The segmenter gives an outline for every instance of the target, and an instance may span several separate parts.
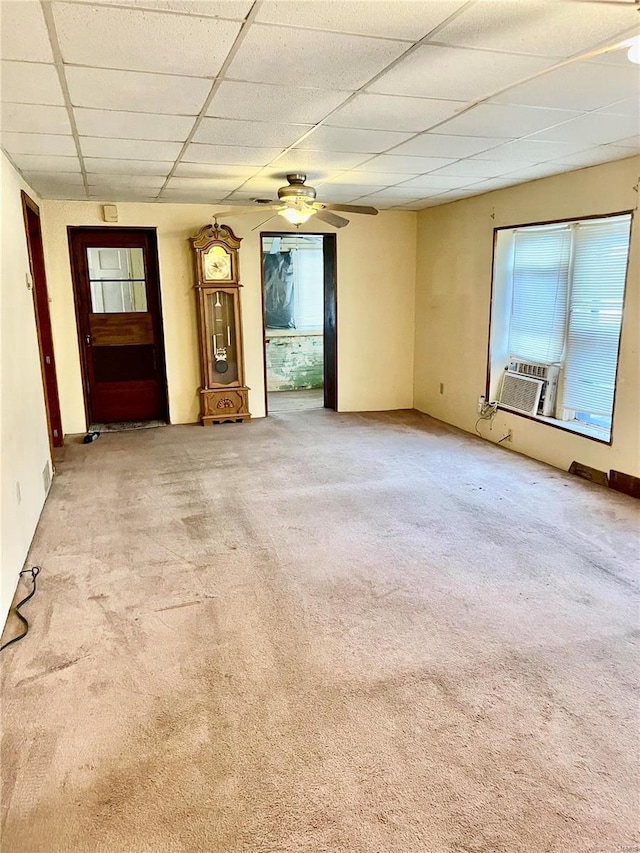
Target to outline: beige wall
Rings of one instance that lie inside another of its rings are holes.
[[[473,433],[476,422],[478,397],[485,392],[491,290],[493,235],[494,227],[611,213],[637,208],[640,159],[636,157],[532,182],[423,211],[419,215],[416,299],[415,404],[418,409]],[[638,414],[640,410],[640,241],[637,219],[633,225],[613,427],[613,445],[609,446],[505,412],[497,413],[491,432],[487,422],[479,424],[483,434],[495,441],[510,427],[514,433],[510,448],[566,470],[574,459],[603,470],[615,469],[640,476],[640,435]],[[444,384],[444,394],[440,394],[440,383]]]
[[[377,410],[413,407],[413,365],[416,228],[417,215],[412,212],[385,212],[376,217],[350,216],[351,224],[338,234],[338,385],[340,410]],[[201,226],[213,220],[214,205],[118,203],[119,226],[150,226],[157,227],[171,422],[178,423],[195,422],[198,417],[197,389],[199,380],[191,250],[188,238],[195,235]],[[44,201],[42,207],[45,253],[52,306],[53,334],[60,392],[64,433],[78,433],[86,429],[67,237],[67,225],[102,225],[101,203]],[[247,385],[251,388],[250,409],[254,417],[264,416],[263,345],[259,230],[250,230],[265,220],[265,211],[223,218],[243,240],[240,257]],[[266,230],[291,231],[285,220],[278,216],[264,226]],[[312,220],[302,230],[336,233],[332,228],[321,229]]]
[[[1,477],[0,626],[4,624],[38,519],[46,497],[42,470],[51,463],[32,292],[27,286],[26,278],[29,266],[20,192],[23,188],[35,201],[39,198],[21,179],[2,153],[1,224],[0,340],[0,443]]]

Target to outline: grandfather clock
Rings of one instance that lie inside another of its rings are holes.
[[[214,225],[207,225],[191,240],[195,254],[197,309],[201,364],[200,412],[203,425],[228,421],[245,421],[251,418],[248,409],[248,389],[245,384],[239,292],[240,285],[238,256],[241,238],[236,237],[231,228],[216,221]]]

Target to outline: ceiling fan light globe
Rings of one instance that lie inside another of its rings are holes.
[[[298,207],[287,207],[279,212],[291,225],[299,225],[304,223],[316,213],[315,209],[302,208]]]

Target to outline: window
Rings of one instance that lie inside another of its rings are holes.
[[[324,279],[323,238],[314,235],[263,238],[263,272],[265,292],[265,315],[267,329],[290,329],[305,332],[322,332],[324,321]]]
[[[604,218],[498,230],[495,244],[490,369],[490,397],[503,406],[605,441],[610,441],[631,222],[630,213]]]

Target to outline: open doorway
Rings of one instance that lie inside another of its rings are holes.
[[[262,235],[262,270],[264,317],[266,402],[267,413],[272,413],[319,408],[336,408],[336,315],[335,236],[303,233],[287,234],[270,233]]]

